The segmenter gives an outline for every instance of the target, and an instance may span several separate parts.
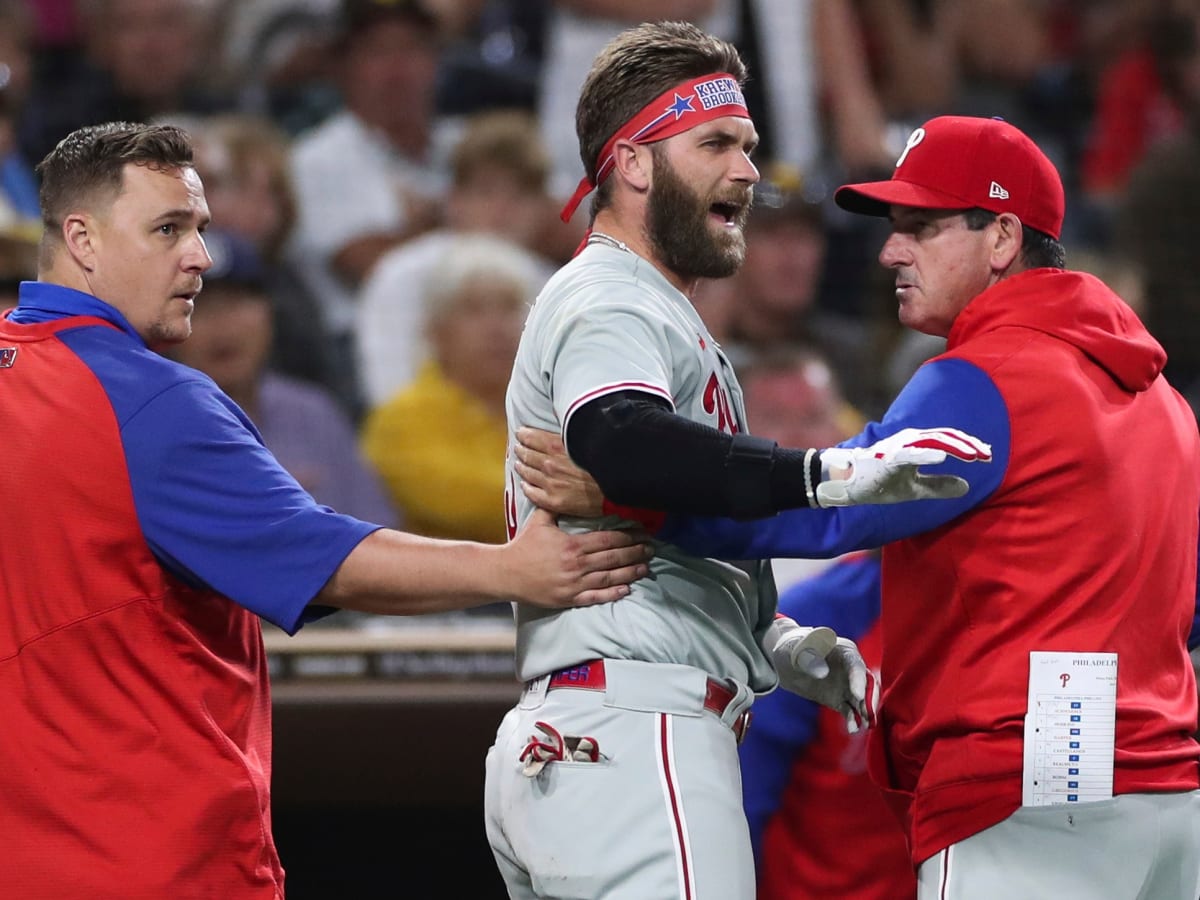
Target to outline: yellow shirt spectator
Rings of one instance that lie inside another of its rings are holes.
[[[487,409],[482,402],[446,378],[437,363],[428,360],[409,386],[370,413],[364,425],[363,446],[366,455],[382,476],[396,505],[404,511],[406,528],[425,535],[499,543],[505,540],[503,501],[506,423]]]
[[[459,235],[424,285],[424,295],[395,296],[394,302],[422,302],[430,357],[410,383],[369,413],[362,428],[363,450],[383,479],[409,530],[435,537],[501,543],[506,539],[503,498],[506,439],[505,395],[527,306],[538,288],[539,261],[526,250],[494,235]]]

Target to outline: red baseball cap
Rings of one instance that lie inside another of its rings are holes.
[[[931,119],[911,134],[890,180],[844,185],[835,192],[835,202],[847,211],[876,216],[888,216],[890,205],[949,210],[979,207],[996,213],[1009,212],[1017,216],[1022,224],[1059,239],[1065,208],[1063,183],[1054,165],[1027,135],[999,118],[944,116]]]

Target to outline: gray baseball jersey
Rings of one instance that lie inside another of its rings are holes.
[[[639,390],[664,398],[678,414],[729,433],[746,430],[741,392],[731,367],[690,302],[655,267],[632,252],[594,241],[549,281],[533,305],[522,336],[506,400],[510,433],[506,503],[510,532],[523,523],[533,509],[512,470],[514,430],[523,425],[565,433],[572,413],[586,402],[615,391]],[[776,685],[776,675],[758,644],[776,609],[777,599],[769,562],[736,563],[692,557],[667,544],[658,544],[649,577],[634,584],[630,596],[615,604],[556,611],[517,607],[517,674],[524,681],[589,659],[608,658],[686,664],[761,692]],[[565,528],[577,530],[617,527],[620,519],[561,520]]]

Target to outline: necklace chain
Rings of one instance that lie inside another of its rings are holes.
[[[590,245],[594,243],[601,243],[625,252],[631,252],[628,246],[623,242],[611,236],[601,232],[593,231],[588,236],[586,243]]]

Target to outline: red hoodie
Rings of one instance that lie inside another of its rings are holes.
[[[946,525],[885,547],[883,567],[883,719],[872,743],[872,772],[906,820],[915,864],[1007,817],[1021,805],[1022,746],[1030,651],[1116,652],[1119,656],[1114,792],[1184,791],[1200,788],[1199,746],[1191,737],[1197,722],[1196,686],[1185,643],[1194,612],[1200,484],[1200,441],[1193,412],[1160,375],[1166,356],[1129,308],[1096,279],[1082,273],[1040,269],[1010,277],[976,297],[958,318],[949,336],[947,352],[926,365],[954,368],[956,359],[977,366],[998,390],[1011,431],[1010,463],[998,488],[984,501]]]

